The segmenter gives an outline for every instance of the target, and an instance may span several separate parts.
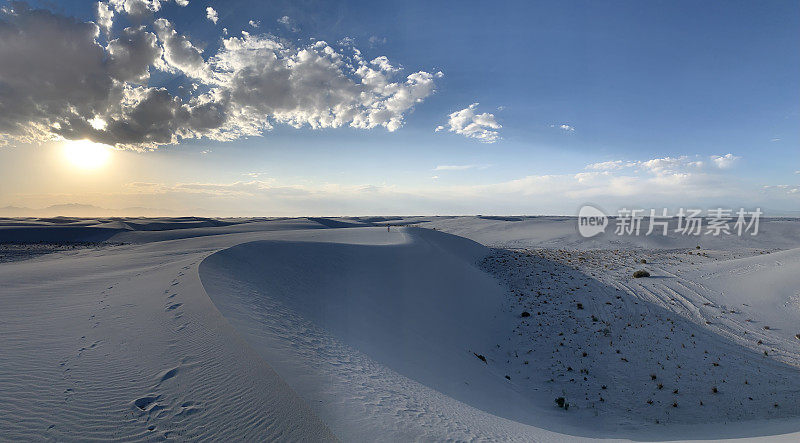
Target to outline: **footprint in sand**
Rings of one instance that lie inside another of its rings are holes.
[[[160,409],[156,401],[162,397],[159,395],[151,395],[149,396],[141,397],[133,401],[133,406],[141,411],[147,412],[151,412],[155,409]]]
[[[165,311],[171,311],[176,309],[182,306],[182,303],[175,303],[168,305],[165,309]]]
[[[179,368],[180,367],[176,367],[162,372],[162,373],[159,374],[159,380],[158,385],[159,385],[165,381],[170,379],[174,377],[178,374]]]

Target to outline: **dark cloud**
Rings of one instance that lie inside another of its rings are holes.
[[[13,3],[0,18],[0,115],[0,133],[27,137],[31,137],[66,118],[80,115],[93,116],[106,110],[115,85],[108,68],[105,50],[96,40],[99,30],[97,24],[80,22],[73,19],[41,10],[32,10],[22,3]]]
[[[14,3],[0,12],[0,110],[0,140],[42,141],[59,137],[89,140],[134,148],[152,148],[190,138],[228,140],[247,135],[258,135],[278,123],[315,128],[349,126],[366,129],[382,126],[392,132],[402,126],[405,113],[433,92],[435,75],[421,71],[393,80],[401,69],[392,66],[385,56],[367,62],[356,48],[347,56],[322,41],[301,48],[267,35],[243,34],[224,39],[220,49],[205,59],[203,52],[165,18],[152,18],[162,5],[156,0],[114,0],[98,4],[96,12],[99,25],[32,8],[23,3]],[[147,85],[154,70],[191,81],[191,88],[179,97],[164,89]],[[114,32],[114,14],[129,14],[143,23]]]

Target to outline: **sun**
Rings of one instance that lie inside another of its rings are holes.
[[[77,168],[83,170],[94,170],[102,168],[109,163],[112,154],[113,148],[105,144],[95,143],[88,140],[70,140],[64,142],[62,148],[64,157],[68,163]]]

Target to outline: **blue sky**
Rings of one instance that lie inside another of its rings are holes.
[[[114,157],[115,180],[84,172],[69,175],[69,186],[22,185],[6,173],[0,203],[28,206],[73,202],[109,207],[200,208],[219,215],[279,215],[367,213],[574,213],[579,203],[591,201],[612,209],[622,206],[764,206],[786,214],[798,207],[800,191],[800,3],[787,1],[759,2],[710,1],[516,2],[263,2],[190,0],[186,7],[166,1],[147,18],[116,13],[110,39],[132,24],[149,26],[155,18],[164,18],[208,59],[219,52],[224,40],[246,31],[252,35],[266,34],[300,49],[322,39],[344,55],[349,49],[336,43],[349,38],[367,61],[383,55],[398,71],[393,74],[398,81],[417,71],[444,75],[433,79],[435,90],[402,112],[402,126],[392,132],[381,126],[364,129],[349,126],[315,129],[274,122],[261,133],[223,141],[206,137],[184,138],[135,152],[136,146],[119,145]],[[490,113],[497,139],[491,144],[452,128],[449,116],[477,102],[476,114]],[[9,170],[34,161],[29,153],[55,142],[31,143],[8,131],[7,146],[0,149],[0,158]],[[145,87],[165,89],[177,96],[196,80],[182,71],[152,67]],[[95,2],[30,2],[58,14],[97,23]],[[188,184],[206,184],[208,193],[186,191]],[[285,197],[283,190],[307,193],[307,197]],[[208,6],[217,11],[217,24],[207,18]],[[244,190],[213,194],[222,186]],[[106,46],[108,39],[101,34],[97,43]],[[115,144],[109,136],[95,141]]]

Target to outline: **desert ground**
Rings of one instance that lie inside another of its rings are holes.
[[[460,217],[245,218],[0,218],[0,440],[151,440],[174,439],[329,441],[498,440],[504,441],[748,439],[798,441],[800,429],[800,219],[765,218],[756,236],[613,235],[579,237],[575,217]],[[636,270],[648,270],[650,277],[633,279]]]

